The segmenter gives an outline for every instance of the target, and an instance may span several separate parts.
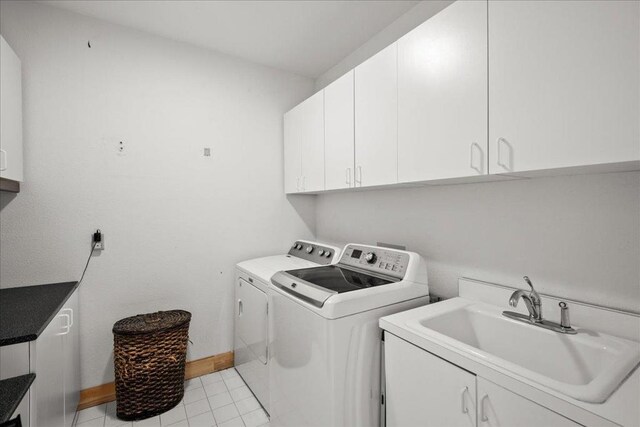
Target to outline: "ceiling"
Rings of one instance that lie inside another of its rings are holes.
[[[47,4],[172,39],[185,42],[231,55],[253,62],[313,78],[318,77],[419,2],[398,0],[348,1],[214,1],[166,1],[133,0],[127,1],[93,0],[49,0]]]

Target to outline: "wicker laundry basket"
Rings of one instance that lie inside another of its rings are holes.
[[[145,419],[162,413],[176,406],[184,396],[185,364],[189,325],[192,314],[181,309],[133,316],[120,320],[113,325],[114,343],[114,359],[117,412],[117,417],[128,421]]]

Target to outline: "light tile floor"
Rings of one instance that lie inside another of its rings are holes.
[[[122,426],[137,427],[163,427],[167,426],[178,427],[269,427],[268,417],[258,402],[234,368],[229,369],[186,381],[184,399],[174,408],[156,417],[136,422],[128,422],[117,419],[115,402],[109,403],[79,411],[76,418],[77,427],[118,427]]]

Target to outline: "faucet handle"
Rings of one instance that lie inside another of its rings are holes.
[[[523,276],[523,278],[528,285],[530,286],[531,290],[530,294],[529,294],[534,302],[538,305],[542,304],[541,303],[541,299],[539,295],[535,289],[531,281],[528,276]]]
[[[532,291],[535,291],[534,287],[531,281],[528,276],[524,276],[523,278],[525,282],[529,285]]]

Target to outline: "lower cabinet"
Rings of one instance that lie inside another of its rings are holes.
[[[390,427],[400,426],[409,427],[422,425],[429,426],[467,427],[476,425],[476,379],[475,375],[437,357],[392,335],[385,333],[386,419],[386,425]]]
[[[502,426],[537,427],[541,426],[552,427],[579,426],[580,425],[552,411],[413,345],[395,336],[385,333],[385,370],[386,390],[385,394],[386,422],[387,427],[440,426],[454,427],[465,426],[497,427]]]
[[[78,291],[76,290],[37,339],[30,345],[30,371],[36,374],[36,378],[31,388],[30,408],[31,416],[31,427],[68,427],[72,426],[79,399],[80,384],[79,369],[79,335],[78,312]]]
[[[568,427],[580,425],[546,408],[520,396],[504,388],[481,377],[477,377],[478,415],[478,425],[484,427],[512,426],[531,427],[547,426]]]

